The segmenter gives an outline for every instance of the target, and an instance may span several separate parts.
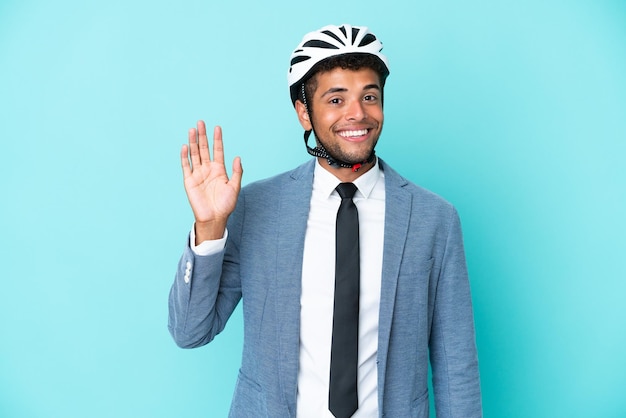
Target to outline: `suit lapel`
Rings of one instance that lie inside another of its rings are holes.
[[[378,383],[379,405],[382,409],[386,367],[392,321],[396,295],[397,284],[401,261],[406,243],[412,204],[412,195],[403,188],[408,182],[386,165],[383,161],[379,160],[385,176],[385,220],[382,279],[379,320],[378,353],[379,364],[378,371]]]
[[[277,322],[278,350],[279,355],[278,359],[281,391],[290,411],[290,415],[295,415],[298,367],[299,361],[300,307],[302,267],[304,241],[312,191],[314,160],[300,167],[284,178],[279,198],[280,206],[277,215],[279,222],[279,230],[277,242],[276,279],[276,293],[275,306]]]

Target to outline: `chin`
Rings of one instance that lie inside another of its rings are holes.
[[[354,164],[361,163],[368,159],[372,152],[373,152],[373,148],[366,152],[357,154],[348,154],[340,153],[337,155],[333,151],[328,153],[334,158],[346,162],[350,164]]]
[[[317,141],[317,145],[320,145],[325,148],[328,153],[332,158],[346,163],[353,164],[361,163],[366,160],[371,154],[374,151],[377,141],[373,142],[359,144],[362,146],[355,144],[351,146],[344,144],[340,145],[340,144],[331,142],[328,146],[316,137]]]

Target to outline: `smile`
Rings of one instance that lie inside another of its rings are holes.
[[[368,129],[362,129],[360,130],[355,130],[339,131],[338,134],[339,135],[345,138],[351,138],[360,137],[368,134]]]

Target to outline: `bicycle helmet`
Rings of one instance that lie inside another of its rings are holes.
[[[367,27],[361,27],[344,24],[340,26],[330,25],[309,33],[304,36],[301,42],[293,52],[290,59],[290,67],[288,73],[288,81],[293,105],[297,99],[301,88],[301,84],[305,82],[314,74],[316,65],[326,59],[334,56],[348,54],[368,54],[377,57],[383,65],[384,72],[381,76],[383,82],[389,74],[388,62],[386,56],[381,53],[383,45]]]
[[[305,35],[291,55],[290,66],[288,73],[288,82],[293,106],[299,97],[303,102],[308,113],[308,108],[305,91],[305,82],[314,75],[318,64],[331,57],[348,54],[361,54],[373,56],[379,60],[382,69],[380,75],[382,85],[389,74],[388,62],[386,56],[381,53],[383,45],[368,28],[344,24],[340,26],[329,25]],[[355,164],[339,160],[331,156],[319,141],[316,147],[312,148],[307,144],[311,131],[309,130],[304,132],[304,140],[307,151],[312,156],[324,158],[332,165],[349,168],[356,172],[363,164],[372,162],[375,157],[374,149],[366,160]]]

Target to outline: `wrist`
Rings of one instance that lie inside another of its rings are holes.
[[[198,245],[204,241],[215,240],[223,238],[225,232],[226,226],[226,220],[217,220],[213,221],[196,221],[194,225],[195,233],[195,245]]]

